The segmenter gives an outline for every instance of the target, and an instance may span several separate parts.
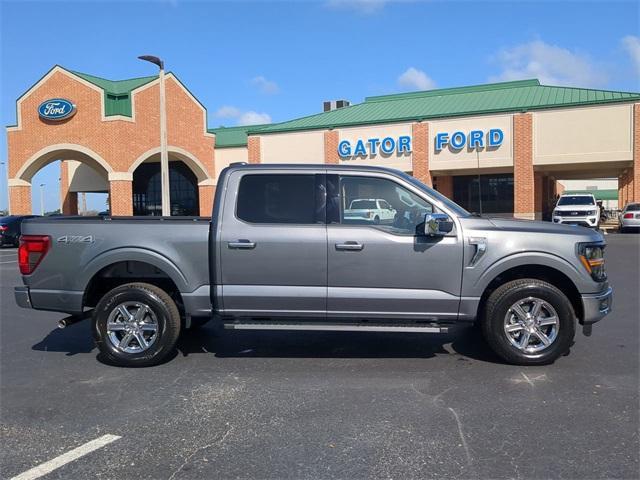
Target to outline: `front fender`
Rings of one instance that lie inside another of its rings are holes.
[[[463,285],[463,296],[472,297],[480,297],[493,279],[510,269],[530,265],[543,266],[551,268],[560,272],[570,279],[580,292],[588,291],[593,288],[593,282],[587,274],[580,271],[577,265],[574,265],[562,257],[546,252],[532,251],[515,253],[498,259],[480,271],[472,272],[476,269],[465,269]]]

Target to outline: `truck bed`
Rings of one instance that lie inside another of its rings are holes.
[[[150,274],[162,281],[172,282],[182,297],[185,310],[196,315],[210,312],[208,260],[208,236],[210,217],[67,217],[61,216],[37,218],[25,221],[22,227],[22,235],[47,235],[51,238],[50,249],[32,274],[23,277],[27,288],[27,299],[35,309],[53,310],[76,314],[81,312],[92,303],[92,292],[105,290],[108,286],[110,277],[130,276],[133,282],[139,273]]]

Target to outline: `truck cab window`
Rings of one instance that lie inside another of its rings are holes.
[[[303,175],[291,174],[257,174],[243,176],[239,188],[236,213],[238,218],[249,223],[266,224],[309,224],[324,223],[324,208],[316,208],[317,200],[324,199],[324,187],[322,176],[310,174]]]
[[[417,225],[423,223],[425,214],[434,212],[431,204],[393,181],[381,178],[352,176],[341,176],[340,181],[340,224],[373,226],[397,234],[415,234]]]

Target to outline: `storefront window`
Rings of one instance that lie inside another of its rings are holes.
[[[183,162],[177,161],[169,162],[171,216],[199,216],[199,205],[197,179],[195,175]],[[153,215],[158,216],[162,215],[161,198],[161,179],[159,163],[144,163],[135,170],[133,181],[133,203],[134,215]]]
[[[468,211],[478,213],[513,214],[514,204],[513,196],[514,194],[513,174],[499,174],[497,175],[480,175],[480,187],[479,189],[478,176],[457,176],[453,177],[453,200]],[[482,206],[480,206],[480,191],[482,198]]]

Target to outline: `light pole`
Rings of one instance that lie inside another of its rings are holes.
[[[6,178],[7,198],[7,211],[9,215],[11,212],[10,202],[9,181],[8,163],[6,162],[0,162],[0,164],[4,166],[6,169],[5,176],[6,174]]]
[[[156,65],[159,67],[160,113],[160,146],[161,192],[162,216],[170,216],[170,196],[169,173],[169,167],[167,145],[166,111],[165,88],[164,62],[158,57],[150,55],[144,55],[137,58],[147,61]]]
[[[44,216],[44,189],[45,185],[46,184],[42,183],[40,185],[40,199],[41,215]]]

